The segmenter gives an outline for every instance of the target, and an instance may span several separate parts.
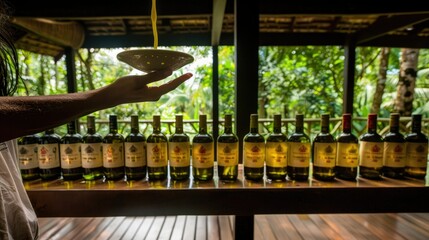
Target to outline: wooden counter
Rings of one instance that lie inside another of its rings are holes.
[[[385,178],[377,181],[360,178],[356,181],[336,180],[332,182],[324,182],[311,179],[304,182],[291,181],[277,182],[253,182],[242,179],[240,170],[238,181],[231,183],[224,183],[215,178],[211,181],[205,182],[197,182],[190,180],[181,182],[165,181],[150,182],[146,180],[128,182],[123,180],[111,182],[103,181],[87,182],[82,180],[74,181],[65,181],[61,180],[47,181],[36,180],[25,184],[28,194],[38,216],[43,217],[96,217],[119,216],[155,216],[178,215],[236,215],[236,234],[245,234],[239,236],[248,236],[249,232],[253,233],[253,227],[254,215],[261,214],[332,213],[378,213],[401,212],[429,212],[429,182],[427,178],[425,180],[407,179],[400,180]]]

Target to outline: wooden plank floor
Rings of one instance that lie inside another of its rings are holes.
[[[293,240],[306,239],[365,240],[409,240],[425,240],[429,239],[429,213],[390,213],[386,214],[309,214],[281,215],[256,215],[255,219],[254,240],[277,240],[289,239]],[[90,218],[39,218],[40,240],[53,240],[57,239],[66,240],[70,239],[77,240],[98,240],[159,239],[186,240],[190,239],[203,240],[234,240],[234,216],[190,216],[124,217]]]

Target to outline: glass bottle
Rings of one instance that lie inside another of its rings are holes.
[[[420,179],[424,179],[426,175],[427,168],[428,154],[428,139],[426,135],[421,132],[422,120],[422,114],[412,114],[412,121],[411,132],[405,136],[406,146],[405,174],[405,176]]]
[[[291,134],[288,140],[289,147],[288,152],[288,160],[287,175],[290,180],[294,180],[303,181],[308,180],[309,175],[309,171],[311,152],[311,141],[307,134],[304,133],[304,114],[296,114],[296,125],[295,132]]]
[[[404,137],[400,132],[399,127],[400,113],[390,113],[390,125],[389,131],[383,136],[384,142],[383,162],[382,175],[386,177],[395,178],[404,178],[405,164],[406,145]]]
[[[359,161],[358,157],[359,145],[359,141],[357,137],[352,133],[351,123],[352,119],[351,114],[345,113],[342,117],[342,132],[338,135],[337,139],[337,145],[336,170],[336,177],[340,179],[349,180],[356,180],[358,172],[358,165]]]
[[[371,179],[379,179],[381,176],[381,171],[383,164],[383,152],[384,146],[383,139],[377,132],[377,114],[373,113],[368,114],[367,127],[367,132],[363,134],[360,138],[359,155],[359,173],[361,177]]]
[[[312,147],[313,174],[313,178],[320,180],[325,180],[327,181],[335,179],[335,171],[336,147],[336,140],[329,130],[329,122],[330,118],[329,114],[321,114],[321,131],[314,137]]]
[[[207,116],[202,113],[199,117],[199,132],[193,137],[192,144],[192,172],[194,180],[198,180],[205,181],[213,179],[214,171],[214,140],[212,136],[207,133]]]
[[[53,131],[55,129],[49,129],[44,132],[44,134],[39,138],[38,151],[39,166],[40,172],[40,176],[42,180],[50,180],[57,179],[61,177],[60,154],[59,145],[61,141],[61,137]]]
[[[243,141],[243,166],[244,176],[247,180],[258,181],[262,180],[264,176],[265,152],[265,138],[259,133],[258,126],[258,114],[250,114],[250,131],[244,136]]]
[[[34,134],[30,135],[24,136],[18,139],[18,154],[20,171],[23,181],[29,181],[34,180],[40,178],[39,171],[39,164],[37,147],[40,137],[38,134]]]
[[[287,140],[287,136],[281,132],[281,115],[277,114],[274,116],[273,131],[268,134],[266,141],[266,173],[267,179],[275,181],[281,181],[286,180],[287,170],[287,147],[288,149]]]
[[[131,115],[131,128],[130,133],[126,136],[124,145],[125,149],[125,173],[127,180],[138,180],[142,179],[146,177],[147,166],[146,155],[146,139],[144,135],[140,133],[139,128],[139,121],[137,115]]]
[[[83,173],[81,155],[81,150],[82,136],[76,132],[76,125],[75,121],[72,121],[67,124],[67,133],[62,137],[60,145],[60,149],[61,167],[63,178],[65,180],[75,180],[79,179],[83,177]]]
[[[220,180],[225,181],[234,181],[237,179],[238,175],[239,141],[237,136],[232,130],[232,114],[225,114],[224,119],[224,132],[218,137],[217,142],[217,154],[218,176]]]
[[[147,171],[149,180],[162,180],[167,179],[168,153],[168,140],[166,136],[161,132],[161,124],[160,115],[153,115],[153,132],[148,136],[147,141]]]
[[[83,178],[86,180],[95,180],[103,178],[104,174],[103,163],[103,152],[102,148],[103,138],[100,134],[96,132],[95,123],[95,116],[87,116],[87,133],[82,137],[83,143],[81,143],[81,150],[83,173]]]
[[[169,165],[170,179],[178,181],[189,179],[190,175],[190,139],[188,135],[183,131],[183,115],[175,115],[175,133],[170,136],[168,144],[169,156]]]
[[[109,115],[109,133],[103,137],[103,142],[102,146],[103,152],[103,160],[104,174],[107,180],[118,180],[124,178],[124,164],[125,166],[124,157],[124,137],[118,132],[117,115]]]

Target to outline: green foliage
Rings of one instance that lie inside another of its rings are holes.
[[[259,100],[263,105],[265,117],[269,117],[280,112],[284,118],[291,118],[297,113],[304,113],[306,118],[319,118],[321,113],[329,113],[333,119],[342,115],[344,70],[344,49],[336,46],[277,46],[277,47],[259,47]],[[99,120],[107,120],[110,114],[117,114],[119,119],[128,119],[133,114],[137,114],[141,120],[151,120],[154,114],[162,114],[162,120],[173,120],[175,114],[183,114],[185,120],[198,119],[199,114],[207,114],[209,119],[212,118],[212,74],[212,47],[182,47],[176,46],[169,49],[186,52],[194,56],[194,62],[174,72],[165,82],[187,72],[192,72],[195,76],[156,102],[126,104],[92,113]],[[22,80],[16,95],[41,95],[67,93],[65,57],[56,62],[50,57],[19,51]],[[80,49],[76,61],[77,90],[82,91],[99,88],[111,83],[120,77],[130,74],[144,74],[117,60],[116,54],[127,49]],[[354,116],[364,117],[368,115],[378,78],[380,48],[370,47],[358,47],[356,51],[355,86],[354,91]],[[219,66],[219,115],[221,119],[225,113],[234,113],[235,93],[235,75],[234,46],[222,46],[218,48]],[[429,116],[429,67],[429,50],[421,48],[419,58],[419,68],[414,103],[414,111]],[[388,117],[393,108],[399,72],[400,49],[392,48],[390,53],[386,85],[379,117]],[[103,125],[102,131],[107,132],[107,125]],[[360,129],[364,126],[355,126]],[[124,129],[128,126],[123,124]]]
[[[284,117],[292,117],[297,113],[303,113],[307,117],[319,117],[321,113],[329,112],[332,116],[339,116],[342,111],[342,92],[343,50],[338,47],[323,47],[310,46],[306,47],[261,47],[259,52],[260,66],[260,92],[259,97],[264,99],[267,115],[271,116],[276,113],[282,113]]]

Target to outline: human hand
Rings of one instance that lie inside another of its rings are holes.
[[[145,75],[134,75],[126,76],[119,78],[114,82],[110,85],[103,88],[104,96],[115,101],[115,104],[130,103],[151,101],[155,101],[159,100],[161,96],[175,89],[181,84],[193,76],[193,73],[187,73],[164,84],[157,86],[149,86],[150,83],[153,83],[166,78],[172,74],[172,70],[161,70],[149,73]]]

